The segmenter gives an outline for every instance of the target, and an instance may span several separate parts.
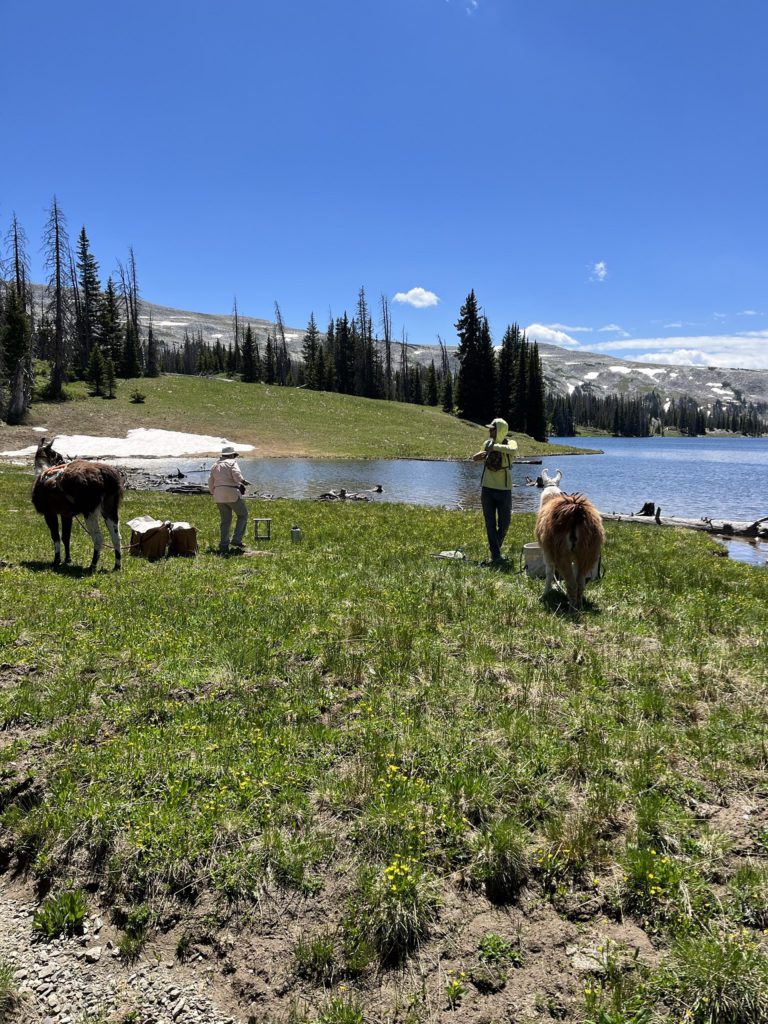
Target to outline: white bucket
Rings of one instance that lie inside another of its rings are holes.
[[[545,578],[546,574],[546,568],[543,556],[539,544],[535,542],[523,544],[523,562],[525,571],[528,576],[535,578]],[[588,581],[593,580],[598,580],[600,577],[601,561],[599,557],[591,569],[586,578]]]
[[[546,569],[542,553],[537,542],[523,544],[523,550],[524,568],[527,575],[536,578],[545,578],[546,574]]]

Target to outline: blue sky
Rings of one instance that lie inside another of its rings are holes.
[[[4,234],[15,211],[29,239],[34,279],[42,280],[41,234],[54,192],[68,220],[72,242],[84,224],[105,279],[133,245],[144,298],[188,311],[229,312],[235,296],[243,314],[271,319],[277,299],[287,324],[303,327],[313,310],[319,325],[353,307],[362,285],[372,306],[389,296],[395,329],[415,344],[454,343],[458,309],[473,287],[498,343],[507,323],[517,322],[539,339],[625,358],[768,368],[768,248],[766,244],[768,83],[764,69],[768,6],[763,0],[447,0],[159,0],[126,4],[4,0],[0,9],[4,155],[0,163],[0,228]]]

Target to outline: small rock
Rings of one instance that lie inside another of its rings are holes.
[[[87,963],[95,963],[99,961],[102,954],[102,946],[94,946],[85,951],[85,959]]]

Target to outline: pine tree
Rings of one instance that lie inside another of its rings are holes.
[[[495,372],[493,352],[487,319],[480,316],[475,294],[472,290],[461,308],[456,328],[459,339],[457,355],[460,365],[457,384],[457,404],[460,415],[474,422],[483,422],[487,420],[495,398],[494,380]]]
[[[520,331],[517,323],[507,327],[502,340],[497,362],[497,397],[496,406],[497,414],[511,424],[513,416],[512,411],[516,385],[516,375],[520,342]]]
[[[442,408],[445,413],[453,413],[454,407],[452,375],[449,371],[444,377],[443,381],[442,400]]]
[[[102,348],[105,356],[111,359],[116,366],[119,362],[122,354],[123,344],[123,332],[119,310],[118,297],[111,277],[109,277],[105,291],[100,295],[99,324],[99,330]]]
[[[89,393],[93,396],[100,396],[104,394],[106,382],[106,368],[104,358],[100,346],[97,344],[92,348],[84,376],[89,385]]]
[[[76,320],[77,357],[79,374],[83,375],[88,364],[92,347],[100,342],[101,315],[101,289],[98,264],[90,251],[90,244],[83,226],[77,242],[77,260],[78,310]]]
[[[426,404],[430,406],[438,406],[438,397],[437,376],[434,361],[433,359],[428,370],[427,381]]]
[[[266,384],[275,384],[277,378],[275,348],[270,333],[267,337],[264,366],[264,380]]]
[[[160,373],[157,342],[154,333],[152,324],[150,320],[147,338],[147,362],[145,375],[151,378],[158,377]]]
[[[508,422],[512,431],[526,432],[527,426],[528,384],[529,360],[529,347],[526,339],[523,334],[517,349],[517,364],[514,377],[514,393]]]
[[[530,347],[527,378],[526,432],[536,440],[542,442],[547,440],[547,431],[544,384],[540,357],[537,342]]]
[[[320,342],[320,334],[316,325],[313,312],[310,317],[302,343],[302,350],[304,365],[305,382],[308,389],[317,390],[321,385],[318,376],[317,365],[319,352],[321,351]]]
[[[7,398],[0,396],[0,415],[10,424],[18,424],[31,406],[33,377],[32,364],[32,348],[33,334],[31,321],[27,311],[29,295],[28,287],[29,275],[29,263],[26,248],[26,237],[14,213],[6,239],[9,254],[8,267],[10,280],[4,311],[0,302],[0,370],[3,376],[0,392],[7,391]]]
[[[337,319],[335,326],[335,370],[336,384],[338,391],[344,394],[352,394],[354,383],[354,346],[348,317],[346,311],[341,319]]]
[[[116,396],[116,375],[114,362],[111,357],[107,357],[104,361],[105,370],[104,371],[104,397],[108,399],[114,399]]]
[[[20,295],[14,282],[8,290],[2,318],[0,318],[0,362],[7,385],[8,398],[7,409],[3,410],[6,419],[9,424],[18,424],[31,403],[31,343],[32,335],[28,318]]]
[[[255,354],[253,336],[251,326],[249,323],[246,327],[242,353],[242,381],[251,383],[256,381]]]
[[[120,366],[120,376],[127,379],[141,376],[141,369],[139,343],[133,324],[129,322],[126,326],[125,339],[122,352]]]

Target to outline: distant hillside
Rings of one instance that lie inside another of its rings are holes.
[[[637,397],[656,389],[663,401],[687,395],[703,408],[711,408],[715,401],[741,409],[749,403],[768,403],[768,370],[727,369],[632,362],[615,357],[540,344],[540,350],[547,391],[568,395],[577,387],[600,396],[615,394]],[[151,320],[156,337],[164,344],[175,347],[183,345],[185,333],[212,344],[219,340],[226,345],[233,344],[233,315],[191,312],[142,301],[142,321],[147,326]],[[277,325],[272,321],[240,315],[241,325],[249,324],[263,353],[268,333],[275,334]],[[407,347],[409,363],[417,362],[428,366],[431,360],[440,361],[438,346],[415,346],[410,343]],[[300,360],[305,327],[285,326],[286,344],[292,359]],[[448,349],[453,371],[458,370],[453,346]],[[399,360],[400,342],[393,344],[393,355]]]
[[[716,400],[741,407],[749,403],[768,403],[768,370],[727,369],[632,362],[614,357],[580,351],[576,352],[551,345],[539,345],[547,391],[568,395],[577,387],[600,396],[620,393],[634,398],[656,389],[664,401],[688,395],[704,408],[711,407]],[[204,341],[214,343],[218,339],[227,345],[233,342],[233,316],[182,311],[144,301],[144,321],[147,325],[151,319],[156,336],[165,343],[174,346],[183,344],[185,330],[192,338],[201,333]],[[408,361],[429,365],[431,360],[440,361],[438,346],[416,346],[408,344]],[[275,333],[276,327],[273,321],[240,316],[242,324],[249,323],[263,351],[268,333]],[[304,327],[285,327],[286,342],[291,358],[300,359]],[[453,369],[458,370],[454,346],[448,349]],[[398,354],[400,346],[398,342],[393,348]]]
[[[552,345],[539,345],[547,390],[568,395],[577,387],[600,396],[620,394],[636,397],[656,390],[663,399],[671,399],[686,395],[696,400],[701,407],[710,407],[718,398],[722,404],[768,403],[768,370],[730,369],[695,366],[680,366],[633,362],[599,354],[571,351]]]

